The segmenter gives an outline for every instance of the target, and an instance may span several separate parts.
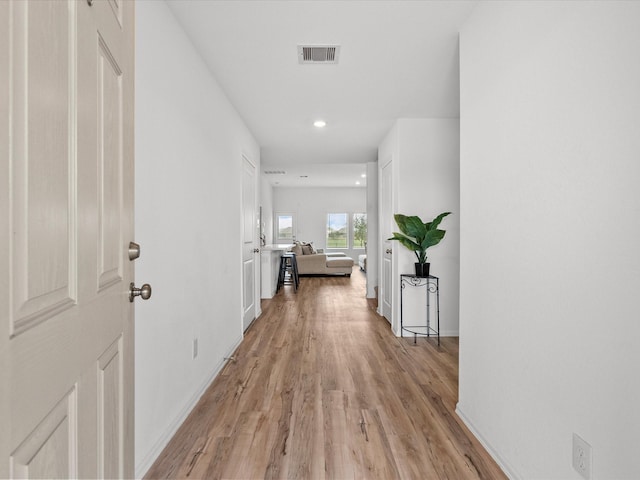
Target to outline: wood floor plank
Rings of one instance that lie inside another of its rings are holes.
[[[458,338],[442,338],[440,347],[434,339],[395,338],[386,319],[377,315],[371,303],[365,299],[364,275],[355,268],[352,277],[302,277],[297,294],[288,284],[274,298],[262,304],[263,313],[248,330],[241,344],[144,478],[231,479],[449,479],[462,480],[506,478],[495,463],[455,414],[458,376]]]

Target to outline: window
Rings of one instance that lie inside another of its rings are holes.
[[[294,219],[294,215],[291,213],[276,213],[275,229],[276,229],[275,233],[276,243],[292,243],[295,238],[295,232],[294,228],[295,224]]]
[[[366,245],[367,237],[367,217],[366,213],[353,213],[353,249],[364,249]]]
[[[345,249],[349,247],[348,228],[348,215],[345,213],[329,213],[327,216],[327,237],[326,242],[327,248],[340,248]]]

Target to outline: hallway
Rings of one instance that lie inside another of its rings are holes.
[[[243,342],[144,478],[313,479],[498,479],[506,477],[454,413],[457,398],[458,338],[443,338],[441,348],[432,340],[419,339],[416,347],[410,338],[399,339],[393,336],[387,322],[373,311],[364,297],[365,275],[355,267],[352,277],[303,277],[297,294],[289,286],[263,305],[263,313],[247,331]]]

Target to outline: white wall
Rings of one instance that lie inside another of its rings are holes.
[[[444,219],[440,227],[447,232],[442,242],[427,251],[428,260],[431,264],[431,274],[440,277],[440,331],[443,336],[458,336],[459,262],[459,119],[399,119],[379,147],[379,162],[384,162],[393,156],[393,176],[395,207],[394,214],[416,215],[429,221],[439,214],[449,210],[452,214]],[[399,273],[415,273],[415,254],[398,243],[393,243],[394,280],[394,328],[399,333]],[[393,230],[399,230],[392,219]]]
[[[576,432],[593,447],[593,478],[622,479],[640,478],[637,454],[640,449],[640,329],[638,297],[640,290],[640,257],[637,252],[640,235],[640,120],[640,3],[636,2],[480,2],[461,34],[461,296],[459,412],[499,458],[513,478],[579,479],[571,467],[572,433]]]
[[[459,331],[459,224],[460,220],[459,207],[459,119],[399,119],[398,124],[398,149],[399,147],[397,213],[419,216],[425,220],[430,220],[439,214],[448,211],[453,212],[441,222],[440,228],[446,231],[445,237],[440,244],[427,250],[428,261],[431,265],[430,273],[440,278],[440,324],[441,336],[457,336]],[[401,273],[415,271],[416,256],[398,243],[393,250],[398,253],[398,266]]]
[[[296,234],[297,239],[304,242],[313,242],[315,248],[326,248],[326,225],[328,213],[359,213],[366,212],[367,202],[366,189],[361,187],[356,188],[340,187],[319,187],[311,188],[275,187],[273,191],[273,204],[275,212],[295,212],[297,221]],[[345,253],[357,262],[358,255],[365,253],[363,249],[331,249],[331,250]]]
[[[153,288],[153,295],[149,302],[136,302],[136,476],[143,475],[223,363],[223,357],[228,355],[241,340],[241,170],[243,153],[254,162],[259,162],[259,149],[234,109],[190,43],[164,2],[141,1],[136,4],[136,241],[142,245],[142,256],[136,261],[137,283],[149,282]],[[192,360],[192,341],[198,337],[199,356]]]

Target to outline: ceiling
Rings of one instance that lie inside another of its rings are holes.
[[[458,32],[478,0],[349,1],[299,0],[269,1],[167,0],[170,8],[260,145],[262,170],[284,170],[286,175],[268,175],[270,183],[281,182],[276,186],[355,186],[358,167],[364,172],[363,163],[377,161],[377,148],[397,118],[450,118],[459,116]],[[297,45],[341,45],[338,64],[302,65],[298,62]],[[324,119],[328,124],[321,129],[312,126],[316,119]]]

